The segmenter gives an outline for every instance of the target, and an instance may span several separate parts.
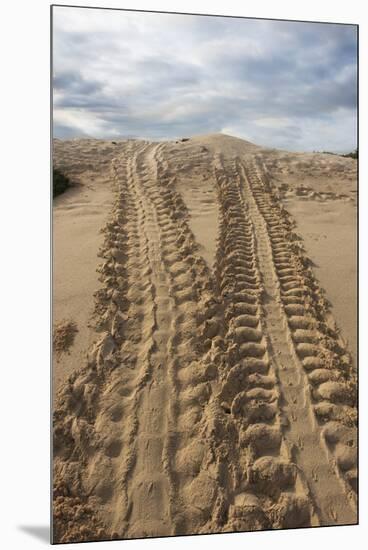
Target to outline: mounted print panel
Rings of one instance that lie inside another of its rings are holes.
[[[52,6],[53,221],[53,476],[52,485],[53,541],[59,543],[357,524],[357,25],[57,6]]]

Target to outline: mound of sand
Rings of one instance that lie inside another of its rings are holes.
[[[78,331],[76,324],[70,320],[59,321],[54,327],[53,334],[53,349],[55,352],[56,356],[60,356],[62,353],[67,352],[74,342],[75,336]]]
[[[54,364],[54,542],[61,542],[356,523],[356,376],[355,367],[356,299],[356,161],[327,155],[292,153],[262,148],[238,138],[219,134],[161,143],[131,140],[113,142],[94,140],[54,141],[54,163],[78,185],[54,201],[54,324],[65,318],[73,319],[79,329],[73,345]]]

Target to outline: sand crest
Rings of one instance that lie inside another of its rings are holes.
[[[347,301],[336,281],[333,262],[352,276],[344,282],[355,297],[355,221],[356,161],[326,155],[290,153],[262,148],[242,140],[218,134],[171,142],[75,140],[55,143],[55,163],[80,185],[57,199],[54,222],[55,251],[54,324],[67,316],[79,329],[63,358],[55,356],[54,447],[54,542],[61,542],[325,525],[353,524],[357,521],[355,317],[355,300]],[[321,232],[329,241],[341,222],[349,235],[324,263],[320,247],[309,236],[313,216],[303,225],[310,204],[328,205],[328,217],[320,211]]]

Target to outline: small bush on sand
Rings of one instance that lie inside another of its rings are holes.
[[[71,186],[71,183],[68,177],[63,174],[59,169],[55,168],[53,170],[53,196],[54,198],[62,193]]]
[[[354,149],[356,150],[352,152],[347,154],[341,155],[344,157],[356,159],[358,159],[358,149]]]
[[[324,154],[328,154],[331,155],[344,157],[347,158],[358,159],[358,149],[353,150],[355,151],[345,154],[341,154],[328,151],[320,151]],[[313,152],[317,152],[319,151],[315,151]]]

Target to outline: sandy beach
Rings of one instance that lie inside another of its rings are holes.
[[[61,542],[350,524],[357,522],[356,368],[357,359],[357,160],[319,153],[298,153],[265,148],[221,133],[170,141],[54,139],[54,163],[75,185],[53,201],[53,299],[54,349],[53,372],[54,394],[54,519],[53,530],[54,542]]]

